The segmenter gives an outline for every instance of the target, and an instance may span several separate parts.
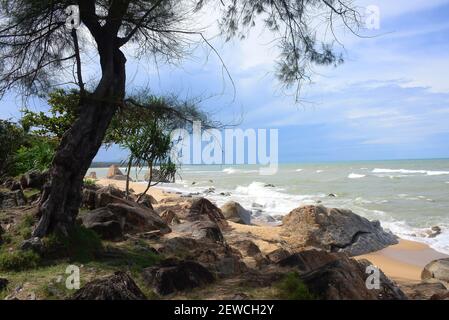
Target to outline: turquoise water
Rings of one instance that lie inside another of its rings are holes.
[[[399,161],[368,161],[362,162],[282,164],[274,176],[259,176],[258,167],[246,165],[240,166],[183,166],[175,183],[161,185],[166,189],[183,192],[202,192],[211,187],[215,187],[215,193],[207,195],[219,205],[231,199],[237,201],[247,208],[261,210],[267,215],[284,215],[300,205],[321,203],[326,206],[346,208],[370,219],[380,220],[382,225],[404,238],[424,242],[441,252],[449,253],[449,160],[403,160]],[[444,233],[434,238],[429,238],[427,234],[432,226],[440,226]],[[105,177],[107,168],[95,168],[98,177]],[[142,178],[146,170],[138,173],[138,178]],[[218,195],[222,192],[230,192],[230,196]],[[269,187],[265,185],[270,183],[275,187]],[[337,197],[328,197],[332,193]]]

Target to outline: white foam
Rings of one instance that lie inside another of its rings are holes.
[[[418,170],[398,169],[384,169],[376,168],[372,170],[372,173],[391,173],[410,174],[425,174],[430,176],[443,175],[449,175],[449,171],[444,171],[424,170]]]
[[[302,172],[304,170],[302,169],[297,169],[294,171],[298,172]]]
[[[237,170],[233,168],[226,168],[221,171],[228,174],[233,174],[237,172]]]
[[[322,173],[324,171],[322,170],[316,170],[316,173]]]
[[[348,178],[351,179],[358,179],[366,177],[366,175],[360,174],[352,173],[348,175]]]

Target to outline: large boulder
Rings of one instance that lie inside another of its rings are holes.
[[[31,170],[22,175],[20,179],[20,183],[23,189],[30,188],[39,189],[41,190],[48,179],[49,175],[48,171],[44,171],[42,172],[38,170]]]
[[[22,206],[26,204],[26,199],[21,189],[13,191],[0,191],[0,209],[11,208],[19,206]]]
[[[283,223],[284,235],[290,238],[290,242],[300,248],[311,246],[333,252],[344,252],[352,256],[360,255],[380,250],[390,245],[398,243],[397,237],[390,232],[384,230],[378,221],[370,221],[356,214],[349,210],[337,209],[330,209],[323,206],[305,206],[293,210],[288,215],[283,218]]]
[[[436,281],[445,283],[449,284],[449,258],[445,258],[445,259],[434,260],[425,266],[421,274],[421,279],[424,280]]]
[[[194,200],[191,204],[190,208],[186,214],[183,218],[188,221],[210,221],[217,224],[221,228],[226,228],[228,225],[224,216],[220,209],[213,204],[208,200],[204,198],[199,198]]]
[[[324,251],[319,250],[311,249],[292,254],[276,262],[280,267],[293,267],[302,273],[309,272],[317,269],[327,264],[337,260],[346,257],[341,253],[331,253]]]
[[[226,203],[220,208],[224,217],[228,220],[234,222],[242,224],[247,224],[247,225],[251,224],[251,211],[247,210],[244,208],[238,203],[234,201],[230,201]]]
[[[238,240],[232,243],[232,247],[236,248],[241,254],[246,264],[251,267],[260,268],[269,264],[269,260],[264,256],[260,249],[253,241],[246,239]]]
[[[88,283],[82,288],[75,292],[71,299],[76,300],[146,300],[146,296],[144,294],[130,276],[124,272],[118,271],[113,275],[103,279],[97,279]]]
[[[139,207],[121,203],[108,204],[106,207],[96,209],[85,214],[83,218],[83,223],[86,228],[96,231],[103,239],[116,240],[120,239],[123,235],[127,233],[131,234],[140,233],[151,231],[160,231],[161,234],[165,234],[171,231],[167,225],[155,212],[150,209],[146,209]]]
[[[172,259],[168,259],[161,262],[158,266],[147,268],[143,270],[143,277],[146,283],[153,288],[156,293],[160,295],[166,295],[180,291],[189,290],[212,283],[214,280],[213,274],[200,264],[192,261],[179,261]]]
[[[187,222],[173,226],[173,230],[186,235],[194,239],[209,242],[217,242],[224,243],[224,238],[222,233],[217,223],[210,221],[194,221],[192,222]]]
[[[108,169],[108,171],[106,177],[106,178],[110,179],[117,175],[122,176],[124,175],[122,171],[121,171],[117,165],[111,165]]]
[[[239,274],[246,272],[248,268],[242,260],[242,255],[236,250],[224,243],[200,240],[196,240],[190,237],[174,237],[164,241],[158,251],[166,256],[175,256],[182,254],[185,259],[195,261],[202,264],[204,266],[210,271],[220,277],[224,277]]]
[[[369,275],[366,271],[366,267],[371,264],[367,261],[360,262],[341,255],[340,258],[330,262],[314,270],[300,275],[302,280],[312,294],[319,299],[328,300],[403,300],[408,299],[397,285],[390,280],[380,271],[380,289],[369,289],[366,283]]]
[[[449,294],[449,290],[441,283],[435,282],[436,283],[428,282],[422,282],[415,284],[416,283],[405,284],[401,285],[401,288],[410,299],[417,300],[438,300],[447,298]]]

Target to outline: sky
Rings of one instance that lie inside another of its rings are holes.
[[[380,29],[367,32],[370,37],[360,38],[343,31],[337,35],[344,46],[339,49],[344,53],[345,63],[337,67],[317,67],[312,76],[312,83],[304,84],[301,94],[301,103],[296,103],[294,97],[282,90],[273,73],[277,50],[270,44],[273,36],[257,25],[248,38],[242,41],[235,40],[225,43],[220,37],[213,37],[216,28],[210,27],[206,32],[232,77],[233,85],[222,68],[221,60],[206,46],[201,46],[195,50],[194,55],[175,65],[154,64],[150,61],[128,60],[128,87],[130,92],[145,87],[158,94],[176,94],[187,99],[202,97],[201,106],[215,118],[225,124],[236,124],[243,128],[274,128],[279,130],[279,162],[371,160],[392,159],[449,158],[449,54],[449,0],[395,0],[364,0],[355,2],[362,8],[372,4],[380,9]],[[9,94],[0,103],[0,118],[18,119],[21,99]],[[123,159],[127,152],[113,146],[109,151],[102,148],[97,155],[95,161],[115,161]],[[212,25],[216,17],[214,12],[205,12],[207,26]],[[33,102],[30,108],[45,110],[46,106],[41,102]]]

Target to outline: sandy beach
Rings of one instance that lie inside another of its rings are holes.
[[[356,257],[356,259],[367,259],[382,270],[387,276],[398,282],[419,282],[421,278],[421,273],[425,265],[436,259],[447,258],[449,256],[439,252],[422,243],[400,239],[399,244],[391,246],[379,251]],[[275,249],[274,245],[270,245],[270,240],[279,239],[280,227],[258,226],[252,226],[230,223],[233,228],[239,232],[251,233],[263,240],[257,241],[262,251],[265,252]],[[177,196],[156,187],[151,187],[148,192],[158,201],[168,197]],[[124,190],[126,185],[126,181],[113,180],[109,179],[99,179],[95,183],[105,186],[110,184]],[[143,183],[130,182],[130,187],[137,193],[142,193],[145,189],[146,185]]]

